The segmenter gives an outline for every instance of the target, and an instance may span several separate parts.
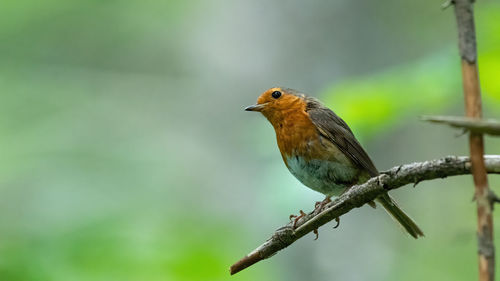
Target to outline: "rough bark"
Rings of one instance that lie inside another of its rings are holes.
[[[450,156],[441,159],[403,165],[395,167],[387,171],[376,177],[372,178],[365,183],[351,188],[350,190],[326,205],[322,212],[318,214],[313,212],[309,213],[297,222],[295,229],[292,226],[291,222],[275,231],[275,232],[269,239],[256,249],[230,267],[230,273],[234,274],[260,261],[268,258],[290,245],[300,238],[313,231],[330,221],[337,218],[355,208],[363,206],[364,204],[372,201],[378,196],[390,190],[398,188],[411,183],[415,185],[421,181],[441,178],[445,178],[449,176],[462,175],[471,173],[471,162],[469,157],[465,157]],[[486,169],[490,173],[500,174],[500,155],[485,156]],[[491,202],[497,201],[492,193],[489,198]],[[488,249],[487,244],[484,249]]]

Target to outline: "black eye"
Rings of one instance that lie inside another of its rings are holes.
[[[272,93],[272,97],[276,99],[277,99],[281,96],[281,92],[279,91],[275,91]]]

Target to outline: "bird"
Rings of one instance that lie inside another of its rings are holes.
[[[246,107],[245,111],[260,112],[270,122],[276,133],[277,144],[283,160],[289,171],[304,185],[326,196],[320,207],[329,202],[331,197],[339,196],[354,186],[363,183],[369,179],[379,175],[378,170],[345,121],[315,98],[293,89],[281,87],[273,87],[262,93],[258,98],[256,104]],[[403,211],[389,194],[385,193],[375,199],[409,235],[415,238],[424,236],[423,232],[415,222]],[[373,200],[370,205],[375,206]],[[301,216],[305,214],[301,211]]]

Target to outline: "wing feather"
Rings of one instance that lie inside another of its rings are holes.
[[[357,140],[348,125],[337,115],[333,111],[322,105],[317,99],[307,97],[307,102],[308,105],[306,110],[313,123],[318,129],[319,133],[331,141],[347,156],[356,164],[360,167],[368,171],[371,177],[380,174],[368,155]]]

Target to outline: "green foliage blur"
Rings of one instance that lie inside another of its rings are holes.
[[[272,129],[264,118],[241,110],[267,88],[282,85],[307,92],[321,99],[350,124],[381,171],[399,164],[467,153],[466,137],[455,137],[458,131],[417,121],[421,114],[464,114],[453,10],[441,11],[437,1],[230,1],[131,0],[115,1],[3,1],[0,6],[0,274],[0,281],[105,281],[280,280],[475,280],[477,271],[474,206],[470,176],[421,183],[416,189],[407,186],[392,193],[424,230],[426,238],[416,241],[404,235],[382,211],[363,207],[343,216],[340,228],[322,227],[318,242],[309,235],[269,260],[230,277],[228,267],[266,239],[274,229],[287,222],[288,215],[309,209],[323,196],[303,187],[282,165]],[[500,4],[490,0],[476,2],[479,61],[485,116],[500,118]],[[487,153],[500,154],[499,139],[486,138]],[[491,176],[491,187],[497,191],[500,180]]]

